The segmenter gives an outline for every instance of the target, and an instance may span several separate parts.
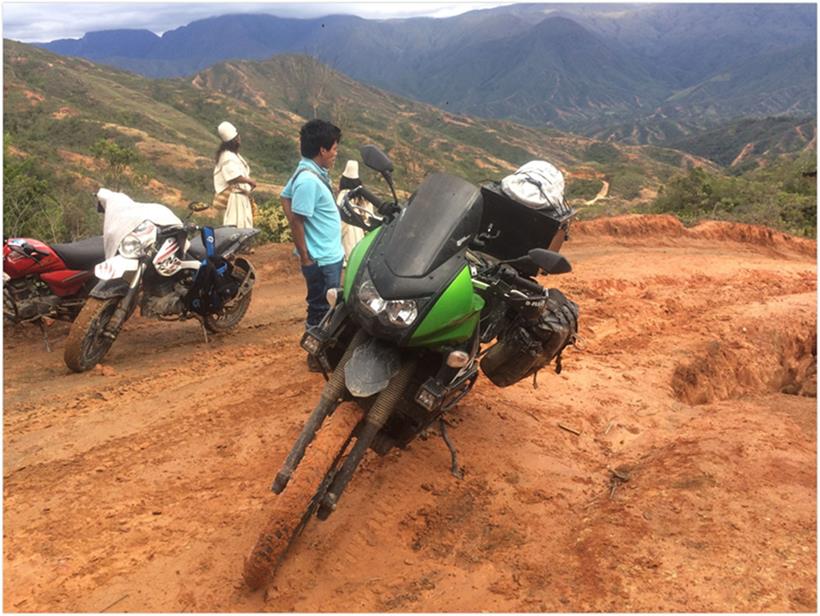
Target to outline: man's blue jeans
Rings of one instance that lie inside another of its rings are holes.
[[[306,328],[318,325],[330,307],[326,299],[326,294],[328,289],[340,286],[341,276],[343,265],[343,259],[336,263],[322,266],[315,262],[309,266],[302,266],[301,270],[307,285],[307,313]]]

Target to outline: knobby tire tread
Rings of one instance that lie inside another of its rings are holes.
[[[324,423],[309,446],[304,457],[284,491],[276,496],[267,522],[250,554],[245,560],[243,574],[244,581],[251,590],[259,589],[270,580],[292,542],[304,526],[304,517],[325,477],[339,459],[340,450],[349,443],[349,438],[364,413],[354,402],[342,403]]]
[[[83,353],[83,342],[92,323],[99,318],[112,301],[119,301],[110,299],[101,299],[89,297],[72,324],[65,344],[64,357],[65,364],[72,370],[76,372],[82,372],[88,370],[107,353],[110,343],[99,358],[95,358],[94,361],[88,362]]]

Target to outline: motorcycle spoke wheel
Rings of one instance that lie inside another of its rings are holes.
[[[114,340],[102,335],[104,329],[110,320],[121,298],[101,299],[89,297],[72,324],[66,343],[64,353],[64,361],[69,368],[76,372],[86,371],[98,363],[107,352]]]
[[[252,291],[250,291],[237,301],[233,301],[223,308],[219,313],[206,315],[204,319],[205,326],[210,333],[222,333],[230,330],[237,326],[244,317],[249,307],[251,300]],[[241,282],[245,278],[246,272],[242,267],[237,264],[234,265],[233,276]]]
[[[246,313],[251,301],[251,291],[238,301],[227,306],[219,313],[206,315],[204,320],[205,325],[209,332],[216,333],[226,332],[237,326]]]
[[[244,581],[251,590],[258,589],[270,580],[293,542],[303,529],[318,506],[333,477],[350,442],[353,431],[364,414],[354,402],[342,403],[325,422],[310,445],[286,489],[276,497],[266,524],[249,556],[245,560],[243,574]]]

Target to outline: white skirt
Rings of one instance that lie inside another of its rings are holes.
[[[249,199],[246,195],[239,193],[232,193],[229,197],[223,220],[223,225],[233,225],[239,228],[252,228],[253,224],[252,207]]]

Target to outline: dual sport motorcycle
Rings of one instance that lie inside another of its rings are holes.
[[[540,271],[552,275],[570,272],[570,263],[558,253],[575,212],[563,203],[538,210],[509,199],[495,183],[478,187],[458,177],[440,173],[427,176],[405,206],[399,206],[392,180],[392,162],[373,145],[361,149],[364,164],[382,174],[394,197],[387,204],[363,187],[351,190],[342,205],[342,219],[369,231],[350,254],[342,288],[328,290],[330,309],[319,325],[306,331],[300,345],[318,360],[328,381],[270,488],[276,494],[267,523],[244,564],[243,578],[251,590],[266,584],[292,544],[315,514],[322,521],[331,515],[368,449],[381,456],[395,448],[403,448],[436,421],[451,454],[452,472],[458,474],[457,454],[447,435],[443,415],[470,392],[481,371],[497,386],[505,387],[534,376],[552,360],[560,373],[562,350],[575,342],[578,329],[578,307],[558,290],[543,288],[533,277]],[[351,203],[357,195],[366,198],[379,214],[373,216]]]
[[[259,231],[255,229],[241,229],[231,226],[201,228],[180,219],[168,208],[160,204],[135,203],[127,195],[102,189],[97,194],[99,206],[105,211],[104,228],[105,260],[93,269],[99,281],[91,290],[85,304],[72,325],[64,351],[65,364],[73,371],[82,372],[91,368],[105,356],[127,320],[139,305],[142,316],[168,320],[198,319],[206,332],[221,333],[236,327],[249,308],[256,272],[249,260],[237,255]],[[189,205],[190,213],[207,209],[207,204],[193,203]]]

